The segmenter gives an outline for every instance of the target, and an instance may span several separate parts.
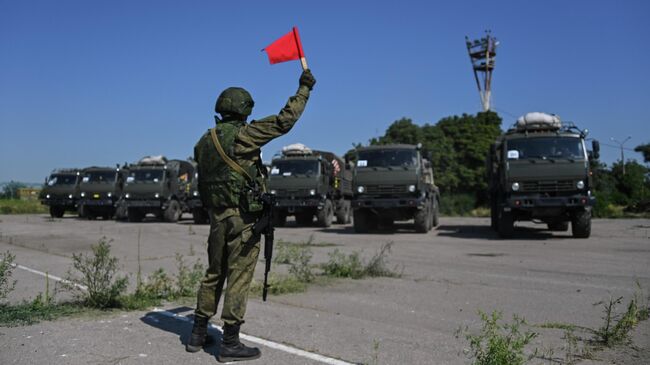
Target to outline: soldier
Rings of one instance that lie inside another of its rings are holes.
[[[223,91],[216,101],[215,112],[221,115],[221,120],[215,115],[217,126],[205,133],[196,144],[194,152],[198,167],[198,188],[203,204],[209,209],[210,227],[208,242],[208,253],[209,265],[198,292],[193,329],[185,350],[192,352],[198,351],[206,344],[208,319],[215,315],[224,284],[227,283],[221,317],[224,323],[222,342],[217,360],[221,362],[257,359],[262,355],[258,348],[247,347],[239,341],[239,332],[245,313],[249,289],[260,250],[260,236],[252,233],[252,227],[260,216],[261,206],[256,197],[257,193],[265,187],[266,170],[261,161],[260,148],[273,139],[288,133],[303,112],[312,88],[316,82],[310,71],[306,69],[300,77],[298,91],[291,97],[279,114],[246,123],[247,117],[251,114],[254,102],[249,93],[242,88],[232,87]]]

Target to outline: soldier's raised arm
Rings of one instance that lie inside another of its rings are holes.
[[[310,95],[312,89],[316,82],[310,70],[305,70],[301,75],[299,81],[299,87],[295,95],[291,96],[286,104],[278,114],[269,116],[259,120],[255,120],[241,128],[236,138],[238,143],[235,144],[235,154],[246,154],[256,151],[273,139],[286,134],[293,126],[297,121],[303,112]]]

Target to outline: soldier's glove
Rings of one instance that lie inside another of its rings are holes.
[[[300,77],[299,81],[299,85],[308,87],[311,91],[316,82],[316,80],[309,69],[306,70],[304,70]]]

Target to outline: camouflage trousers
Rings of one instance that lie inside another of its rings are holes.
[[[255,219],[240,215],[238,209],[228,209],[224,211],[210,210],[210,232],[208,240],[208,255],[209,265],[198,292],[195,315],[210,318],[216,314],[218,304],[225,284],[227,284],[224,296],[224,301],[221,318],[227,324],[237,325],[244,322],[243,318],[245,314],[249,291],[260,249],[260,236],[254,237],[252,230]]]

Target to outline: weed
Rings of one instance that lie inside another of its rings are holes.
[[[366,275],[372,277],[401,277],[403,272],[397,272],[395,268],[395,270],[389,269],[387,263],[387,255],[391,252],[393,241],[384,244],[377,253],[373,256],[371,258],[365,266],[364,270]]]
[[[8,295],[15,287],[16,281],[11,279],[13,272],[15,256],[8,251],[7,252],[0,254],[0,303],[5,300]]]
[[[377,339],[373,339],[373,346],[372,357],[370,362],[369,365],[379,365],[379,355],[380,343]]]
[[[340,277],[356,279],[360,279],[366,277],[399,277],[403,274],[387,267],[387,257],[391,250],[393,242],[388,242],[382,246],[378,252],[366,263],[360,259],[360,253],[356,251],[350,254],[346,255],[337,249],[329,254],[329,261],[322,267],[325,275],[333,277]]]
[[[128,279],[125,277],[116,278],[119,260],[111,255],[109,241],[104,237],[98,241],[97,245],[92,246],[93,255],[73,254],[73,261],[72,268],[68,270],[66,281],[59,282],[63,288],[73,293],[77,299],[81,301],[84,305],[95,308],[108,308],[117,306],[119,296],[127,289]],[[80,285],[85,286],[85,290],[80,287]],[[73,268],[77,275],[73,274]]]
[[[20,304],[14,305],[0,305],[0,327],[10,327],[28,325],[36,323],[42,320],[52,320],[60,317],[67,316],[84,311],[81,306],[71,303],[66,303],[54,304],[49,300],[44,299],[40,293],[32,302],[24,301]]]
[[[173,295],[180,297],[195,296],[198,288],[199,283],[205,272],[204,266],[203,266],[198,259],[194,264],[191,269],[186,266],[182,255],[176,252],[176,259],[178,271],[176,277],[176,291]]]
[[[194,235],[196,234],[194,230],[193,229],[192,225],[190,225],[192,224],[188,225],[188,235]]]
[[[502,317],[500,312],[495,311],[490,315],[479,310],[479,313],[483,326],[479,334],[474,335],[469,333],[465,334],[465,339],[469,341],[470,347],[470,355],[473,359],[473,365],[522,365],[528,360],[524,353],[524,349],[538,334],[531,331],[522,331],[521,327],[526,324],[525,320],[515,315],[512,322],[503,324],[499,323]],[[457,335],[463,332],[459,328]]]
[[[274,295],[278,295],[303,292],[307,289],[306,283],[301,281],[292,275],[280,275],[273,273],[269,274],[269,294]],[[261,282],[253,281],[249,290],[253,295],[260,296],[262,295],[263,284]]]

